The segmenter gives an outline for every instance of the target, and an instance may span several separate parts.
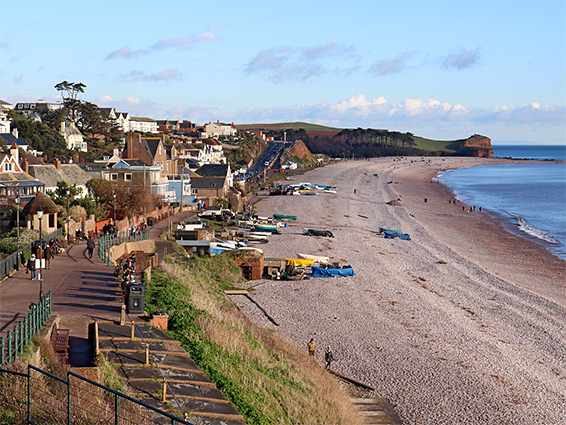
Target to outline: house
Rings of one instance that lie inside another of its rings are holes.
[[[10,108],[5,105],[10,105],[5,102],[0,100],[0,134],[8,134],[12,131],[10,130],[11,126],[11,122],[9,118],[8,117],[8,112]]]
[[[161,198],[165,202],[175,202],[176,198],[175,192],[170,189],[167,177],[163,176],[161,167],[157,165],[146,165],[143,161],[136,159],[122,159],[110,168],[99,169],[100,178],[116,182],[123,182],[148,186],[153,194]]]
[[[18,137],[18,131],[17,129],[13,129],[12,133],[0,133],[0,142],[5,141],[6,145],[11,146],[15,143],[18,147],[19,148],[25,150],[23,151],[27,151],[29,147],[30,147],[28,143],[22,139]]]
[[[184,120],[181,124],[180,122],[180,131],[186,134],[189,133],[195,133],[196,131],[196,124],[189,121]]]
[[[230,164],[206,164],[201,167],[195,171],[198,176],[203,177],[221,177],[227,180],[228,187],[233,187],[233,176],[230,168]]]
[[[172,175],[176,174],[177,166],[177,160],[172,158],[168,155],[167,150],[164,145],[161,137],[143,137],[138,133],[128,133],[126,140],[126,145],[121,157],[128,159],[139,159],[144,164],[148,166],[160,166],[164,175]]]
[[[221,123],[218,121],[214,123],[211,122],[203,125],[203,130],[200,137],[203,138],[215,138],[231,136],[235,136],[237,133],[237,129],[234,123],[230,124]]]
[[[210,205],[215,205],[217,201],[226,199],[229,188],[226,177],[192,177],[191,182],[192,194],[198,199]]]
[[[158,133],[157,121],[150,118],[144,117],[130,117],[130,131],[133,132]]]
[[[67,123],[63,121],[59,132],[63,137],[67,144],[67,148],[70,150],[76,149],[80,151],[87,152],[87,144],[84,140],[82,135],[73,122]]]
[[[207,139],[203,140],[204,148],[204,154],[203,163],[208,164],[221,164],[226,163],[226,158],[223,151],[222,143],[217,140],[213,139]]]
[[[115,108],[109,107],[105,108],[98,108],[99,112],[104,119],[111,121],[115,121],[121,131],[126,132],[131,131],[131,124],[130,126],[131,118],[128,112],[116,112]]]
[[[44,183],[46,193],[55,191],[57,188],[57,182],[62,181],[66,182],[68,186],[75,186],[78,190],[77,198],[83,198],[88,194],[88,190],[86,184],[92,177],[76,164],[63,164],[57,157],[53,162],[53,164],[31,165],[28,166],[29,172],[31,176]]]
[[[288,161],[282,164],[281,163],[281,168],[285,170],[287,169],[290,170],[296,170],[298,165],[296,162],[292,161]]]
[[[14,106],[14,110],[28,116],[37,116],[41,112],[51,111],[60,109],[65,106],[61,103],[49,103],[39,101],[41,102],[18,103]]]
[[[180,131],[180,122],[177,120],[157,120],[157,127],[158,131],[163,133],[166,132],[176,132]]]
[[[15,143],[10,147],[10,153],[6,154],[0,155],[0,197],[7,198],[15,198],[18,194],[23,200],[32,198],[38,192],[44,192],[45,185],[33,177],[19,166],[19,150]]]

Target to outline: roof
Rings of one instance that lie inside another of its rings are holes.
[[[76,164],[61,164],[61,168],[60,172],[53,164],[47,164],[45,165],[29,165],[29,173],[35,178],[45,184],[47,188],[56,187],[58,181],[64,181],[69,185],[84,186],[92,177]]]
[[[131,117],[131,121],[148,122],[156,122],[156,121],[150,118],[146,117]]]
[[[191,187],[194,189],[222,189],[225,183],[225,178],[211,177],[202,177],[200,178],[191,178]]]
[[[9,133],[2,133],[0,136],[2,138],[6,141],[7,144],[11,146],[14,142],[15,143],[19,146],[29,146],[29,144],[22,139],[20,138],[15,137],[13,134]]]
[[[228,173],[228,164],[205,164],[195,172],[199,175],[203,177],[226,177]]]
[[[22,211],[25,214],[36,214],[40,207],[43,209],[44,213],[51,214],[55,213],[59,213],[60,209],[47,195],[41,192],[37,192],[35,196],[25,205]]]

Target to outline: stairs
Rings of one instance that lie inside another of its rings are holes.
[[[351,398],[351,401],[358,410],[364,421],[363,425],[401,425],[401,422],[394,411],[393,406],[384,399],[374,398]]]
[[[173,339],[159,329],[143,324],[135,324],[134,340],[131,336],[131,325],[122,326],[110,323],[98,323],[98,345],[101,352],[111,364],[115,365],[121,380],[129,386],[132,396],[162,410],[178,415],[180,411],[184,412],[187,421],[205,425],[245,425],[243,417],[217,388],[213,382],[209,380],[181,346],[179,341]],[[149,347],[149,363],[146,365],[146,342]],[[163,391],[165,387],[165,403],[163,403]]]

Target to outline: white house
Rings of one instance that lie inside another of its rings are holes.
[[[130,117],[130,131],[134,131],[152,133],[158,133],[158,128],[157,121],[150,118],[142,117]]]
[[[67,148],[70,150],[77,149],[84,152],[87,152],[87,144],[84,140],[82,135],[73,122],[66,124],[64,120],[61,124],[60,134],[63,136],[67,144]]]
[[[234,136],[238,133],[236,127],[233,123],[229,124],[221,123],[218,121],[214,123],[203,124],[203,131],[200,136],[202,138],[216,138],[228,136]]]

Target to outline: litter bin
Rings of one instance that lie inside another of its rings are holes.
[[[149,226],[153,226],[154,222],[154,218],[152,217],[148,217],[147,219],[147,223]]]
[[[143,314],[145,306],[145,286],[141,284],[131,283],[126,286],[126,312],[129,314]]]

